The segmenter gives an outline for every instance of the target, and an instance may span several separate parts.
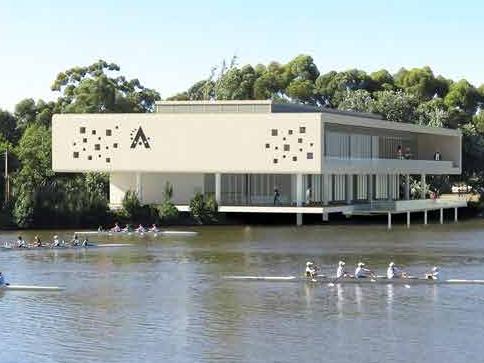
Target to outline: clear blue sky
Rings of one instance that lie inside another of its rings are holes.
[[[235,54],[239,57],[239,63],[266,63],[273,60],[284,62],[303,52],[312,55],[321,73],[358,67],[370,72],[384,67],[393,72],[402,66],[409,68],[429,65],[436,73],[455,79],[465,78],[477,86],[484,83],[484,52],[483,25],[484,1],[412,0],[265,1],[239,0],[212,1],[206,0],[161,1],[87,0],[75,2],[66,1],[0,0],[0,108],[12,110],[17,101],[27,97],[53,99],[56,95],[49,89],[58,72],[76,65],[87,65],[100,58],[120,64],[123,74],[130,78],[138,77],[144,85],[158,90],[163,98],[185,89],[197,80],[207,77],[210,68]]]

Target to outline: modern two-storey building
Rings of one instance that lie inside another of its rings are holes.
[[[164,186],[167,181],[172,184],[174,192],[173,201],[182,212],[188,210],[189,201],[196,193],[211,194],[217,199],[220,212],[275,213],[293,213],[297,215],[297,223],[302,224],[302,215],[306,213],[319,213],[325,221],[330,213],[388,213],[390,223],[392,213],[423,211],[464,206],[465,202],[426,200],[426,193],[421,193],[420,200],[410,200],[409,175],[418,175],[425,191],[426,175],[461,174],[461,133],[455,130],[384,121],[374,115],[330,110],[291,104],[276,104],[270,101],[176,101],[156,103],[156,112],[149,114],[69,114],[55,115],[53,119],[53,169],[58,172],[105,172],[110,174],[110,203],[113,208],[119,206],[127,190],[135,190],[143,203],[160,203]]]

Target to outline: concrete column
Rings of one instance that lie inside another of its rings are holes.
[[[304,199],[303,178],[303,174],[297,174],[296,177],[296,206],[300,208],[303,204]],[[302,213],[298,213],[296,214],[297,224],[299,226],[301,226],[303,222],[303,218]]]
[[[136,173],[136,193],[141,204],[143,204],[143,197],[142,180],[142,174],[140,173]]]
[[[407,174],[405,176],[405,200],[409,200],[410,198],[410,176],[411,175]]]
[[[405,217],[407,217],[406,221],[407,225],[407,228],[410,228],[411,218],[410,211],[408,211],[406,212],[407,216]]]
[[[440,224],[443,224],[444,220],[443,208],[440,208]]]
[[[391,181],[392,176],[393,175],[389,174],[387,176],[387,198],[390,202],[393,198],[392,197],[392,190],[393,192],[392,183],[392,179]]]
[[[373,189],[373,176],[371,173],[368,177],[367,188],[368,200],[371,201],[374,199]]]
[[[390,230],[392,229],[392,215],[389,211],[388,214],[388,220],[387,229]]]
[[[353,175],[347,175],[345,176],[346,188],[346,202],[347,204],[351,204],[352,203],[353,195]]]
[[[457,223],[458,221],[458,209],[456,206],[454,209],[454,222]]]
[[[220,173],[216,173],[215,176],[215,199],[218,205],[220,206],[221,204],[221,175]]]
[[[427,214],[427,210],[425,210],[424,213],[424,225],[427,225],[428,224],[428,220],[427,216],[428,218]]]
[[[426,183],[426,174],[421,174],[421,186],[422,192],[421,199],[426,199],[427,184]]]

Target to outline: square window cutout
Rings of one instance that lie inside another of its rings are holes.
[[[284,144],[284,151],[290,151],[290,145],[288,144]]]
[[[268,143],[266,143],[265,146],[265,148],[270,148],[270,144]]]
[[[92,130],[92,135],[96,135],[96,130]]]
[[[303,141],[303,139],[302,138],[298,138],[298,143],[302,143]]]
[[[307,159],[313,159],[313,153],[312,152],[308,152],[307,155]]]
[[[118,143],[114,143],[113,146],[113,148],[118,148]]]
[[[292,159],[293,161],[297,161],[297,156],[293,156]]]
[[[100,144],[95,144],[95,150],[100,150]]]
[[[80,134],[85,134],[86,132],[86,128],[84,127],[80,127]]]
[[[110,129],[106,129],[106,136],[112,136],[112,130]]]
[[[110,158],[106,158],[106,163],[110,163],[111,159]]]
[[[273,163],[276,164],[278,163],[278,159],[273,159]]]
[[[288,134],[291,135],[293,134],[293,130],[288,130]]]
[[[87,138],[83,138],[83,143],[87,143]]]
[[[88,157],[88,160],[92,160],[92,156],[90,154]]]
[[[278,130],[276,129],[272,129],[271,132],[272,136],[277,136],[278,134]]]
[[[75,158],[79,158],[79,152],[73,152],[73,157]]]
[[[302,134],[306,132],[306,127],[300,127],[299,130],[300,133]]]

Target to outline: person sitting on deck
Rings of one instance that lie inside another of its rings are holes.
[[[26,242],[25,241],[21,236],[18,236],[17,242],[16,243],[18,248],[26,248],[27,246]]]
[[[138,224],[140,225],[136,228],[136,232],[141,233],[147,232],[146,231],[142,224]]]
[[[159,232],[159,230],[157,226],[155,225],[157,224],[152,224],[152,227],[148,230],[151,232]]]
[[[387,277],[388,279],[399,278],[405,278],[407,277],[406,273],[396,266],[394,262],[390,262],[387,271]]]
[[[114,227],[111,228],[111,232],[121,232],[121,228],[117,222],[116,221]]]
[[[36,247],[42,247],[42,243],[40,238],[39,238],[37,234],[34,239],[35,248]]]
[[[316,267],[313,262],[309,261],[306,264],[306,268],[305,273],[307,278],[314,278],[316,275]]]
[[[344,261],[339,261],[336,276],[337,279],[341,278],[350,277],[350,274],[346,272],[345,267],[344,269],[345,263]]]
[[[355,278],[366,278],[374,276],[374,272],[371,270],[364,267],[366,265],[362,262],[359,262],[355,271]]]
[[[438,267],[436,266],[434,266],[431,271],[431,272],[425,274],[425,278],[431,280],[438,280],[439,276],[439,272],[440,272]]]

